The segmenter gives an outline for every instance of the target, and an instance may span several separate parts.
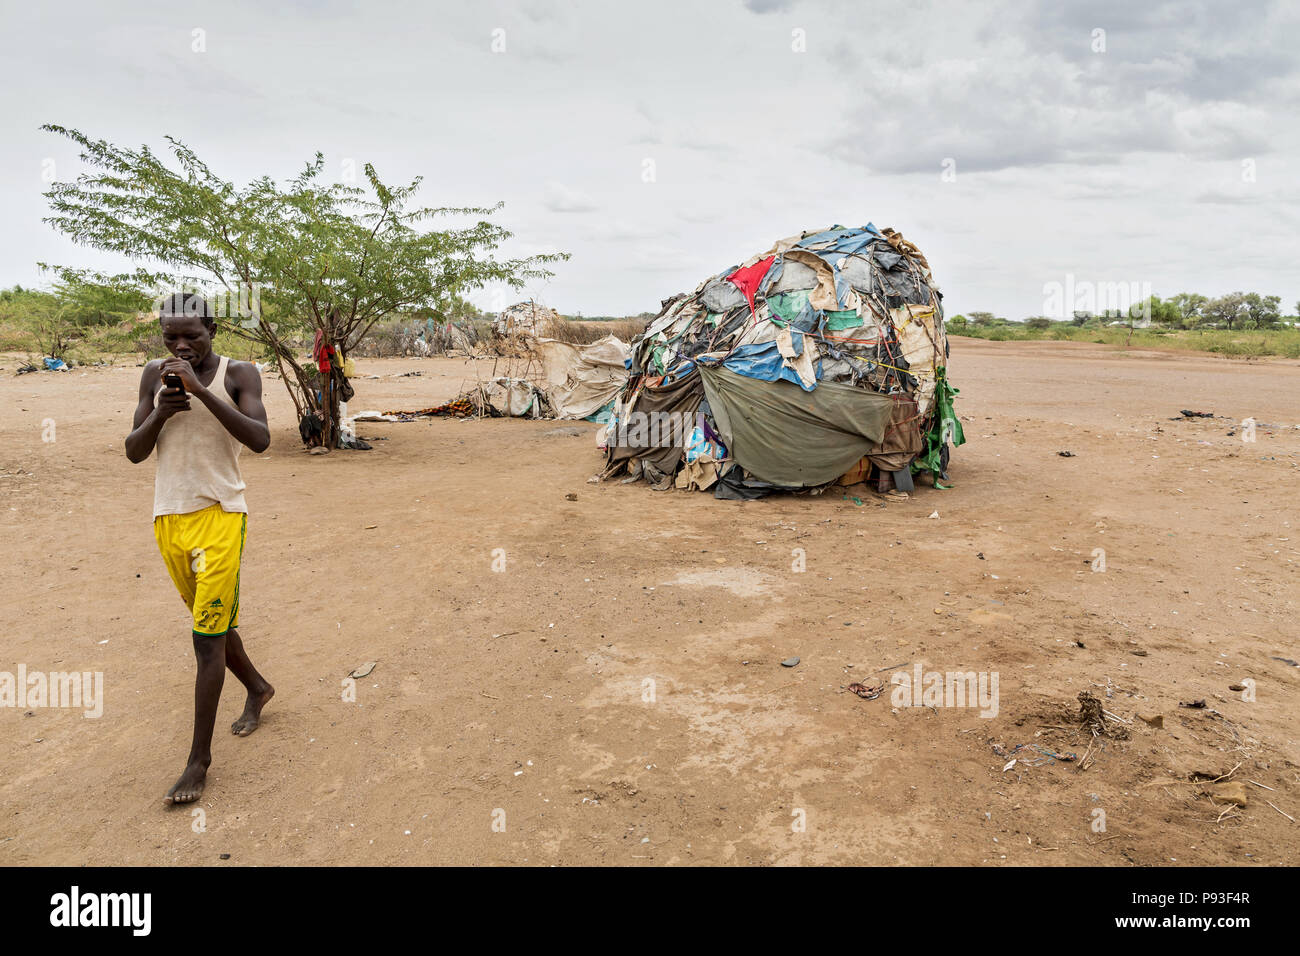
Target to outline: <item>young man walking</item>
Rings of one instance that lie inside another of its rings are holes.
[[[168,571],[192,615],[192,641],[197,660],[193,741],[186,767],[163,801],[169,804],[189,803],[201,796],[211,758],[211,740],[226,667],[248,690],[244,711],[230,728],[235,735],[246,736],[257,728],[262,710],[275,691],[251,664],[238,633],[239,573],[246,528],[245,486],[237,460],[243,444],[260,454],[271,441],[256,366],[217,355],[211,348],[216,322],[208,302],[199,295],[178,293],[165,299],[160,310],[161,337],[172,357],[148,362],[143,371],[132,431],[124,443],[128,460],[138,464],[158,449],[154,510],[154,534]]]

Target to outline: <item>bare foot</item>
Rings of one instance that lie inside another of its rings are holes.
[[[191,763],[186,768],[178,780],[168,792],[164,798],[164,802],[168,804],[179,804],[192,802],[198,799],[204,789],[207,766],[201,763]]]
[[[267,683],[265,690],[257,694],[250,692],[247,698],[244,711],[241,715],[231,726],[231,732],[239,737],[247,736],[254,732],[259,726],[261,711],[274,695],[274,688]]]

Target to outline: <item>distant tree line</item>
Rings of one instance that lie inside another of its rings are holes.
[[[0,291],[0,328],[16,339],[13,343],[47,356],[63,357],[71,346],[95,332],[131,324],[141,311],[150,308],[151,300],[148,292],[126,283],[98,283],[70,275],[56,282],[47,290],[25,288],[19,285]]]
[[[1282,316],[1280,296],[1238,291],[1212,298],[1196,293],[1180,293],[1163,300],[1155,295],[1125,312],[1121,310],[1104,310],[1099,313],[1076,311],[1070,320],[1056,320],[1043,316],[1031,316],[1017,324],[987,311],[974,311],[948,318],[948,324],[955,332],[967,327],[985,328],[1003,325],[1020,324],[1029,329],[1043,330],[1055,326],[1093,327],[1110,324],[1129,324],[1149,316],[1152,326],[1173,329],[1274,329],[1300,322],[1300,300],[1294,305],[1297,315]]]

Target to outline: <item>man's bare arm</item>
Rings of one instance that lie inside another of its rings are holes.
[[[256,366],[250,363],[240,363],[234,367],[237,385],[237,393],[236,398],[239,409],[245,420],[260,427],[250,431],[249,439],[244,438],[232,430],[232,433],[254,452],[260,453],[266,450],[270,444],[269,426],[262,396],[261,380]]]
[[[161,374],[178,374],[190,394],[205,405],[232,436],[255,452],[260,453],[270,446],[270,438],[265,409],[262,401],[261,382],[256,367],[249,363],[230,361],[226,377],[233,381],[232,397],[237,402],[237,406],[223,400],[208,388],[201,385],[189,363],[179,359],[168,359],[162,365]]]
[[[175,414],[189,410],[190,406],[187,397],[165,388],[155,408],[154,393],[161,380],[161,361],[155,360],[148,363],[143,370],[139,391],[139,397],[133,420],[133,429],[125,441],[126,455],[133,464],[146,460],[154,449],[159,434],[166,421]]]

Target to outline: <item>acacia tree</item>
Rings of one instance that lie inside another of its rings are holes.
[[[1253,292],[1245,294],[1244,299],[1246,318],[1250,320],[1256,329],[1270,329],[1276,327],[1281,318],[1280,311],[1280,296],[1272,295],[1262,295]]]
[[[1232,292],[1208,301],[1204,307],[1204,314],[1213,322],[1225,325],[1229,330],[1233,329],[1234,322],[1239,322],[1247,310],[1245,293],[1237,292]]]
[[[300,418],[317,417],[327,447],[338,445],[338,375],[323,375],[300,359],[297,337],[305,332],[336,355],[336,367],[381,318],[396,313],[441,312],[447,302],[487,283],[501,282],[520,289],[528,280],[551,277],[547,264],[569,258],[561,253],[498,261],[491,255],[512,233],[481,218],[471,226],[440,231],[421,228],[435,218],[488,216],[503,207],[419,207],[412,203],[423,177],[405,186],[386,186],[369,163],[363,167],[369,188],[323,181],[324,157],[318,152],[299,174],[282,185],[267,175],[241,188],[219,177],[181,141],[165,136],[176,170],[146,146],[133,150],[90,138],[76,130],[48,124],[42,128],[76,142],[89,169],[71,182],[55,183],[46,194],[53,214],[44,220],[79,244],[123,254],[135,262],[162,265],[112,277],[96,275],[97,281],[148,285],[161,289],[200,282],[224,292],[225,328],[263,345],[276,362]],[[85,271],[48,267],[60,275],[87,278]]]
[[[1205,308],[1209,301],[1207,296],[1196,293],[1179,293],[1169,300],[1178,308],[1180,316],[1179,320],[1181,327],[1190,329],[1194,328],[1202,322],[1205,316]]]

